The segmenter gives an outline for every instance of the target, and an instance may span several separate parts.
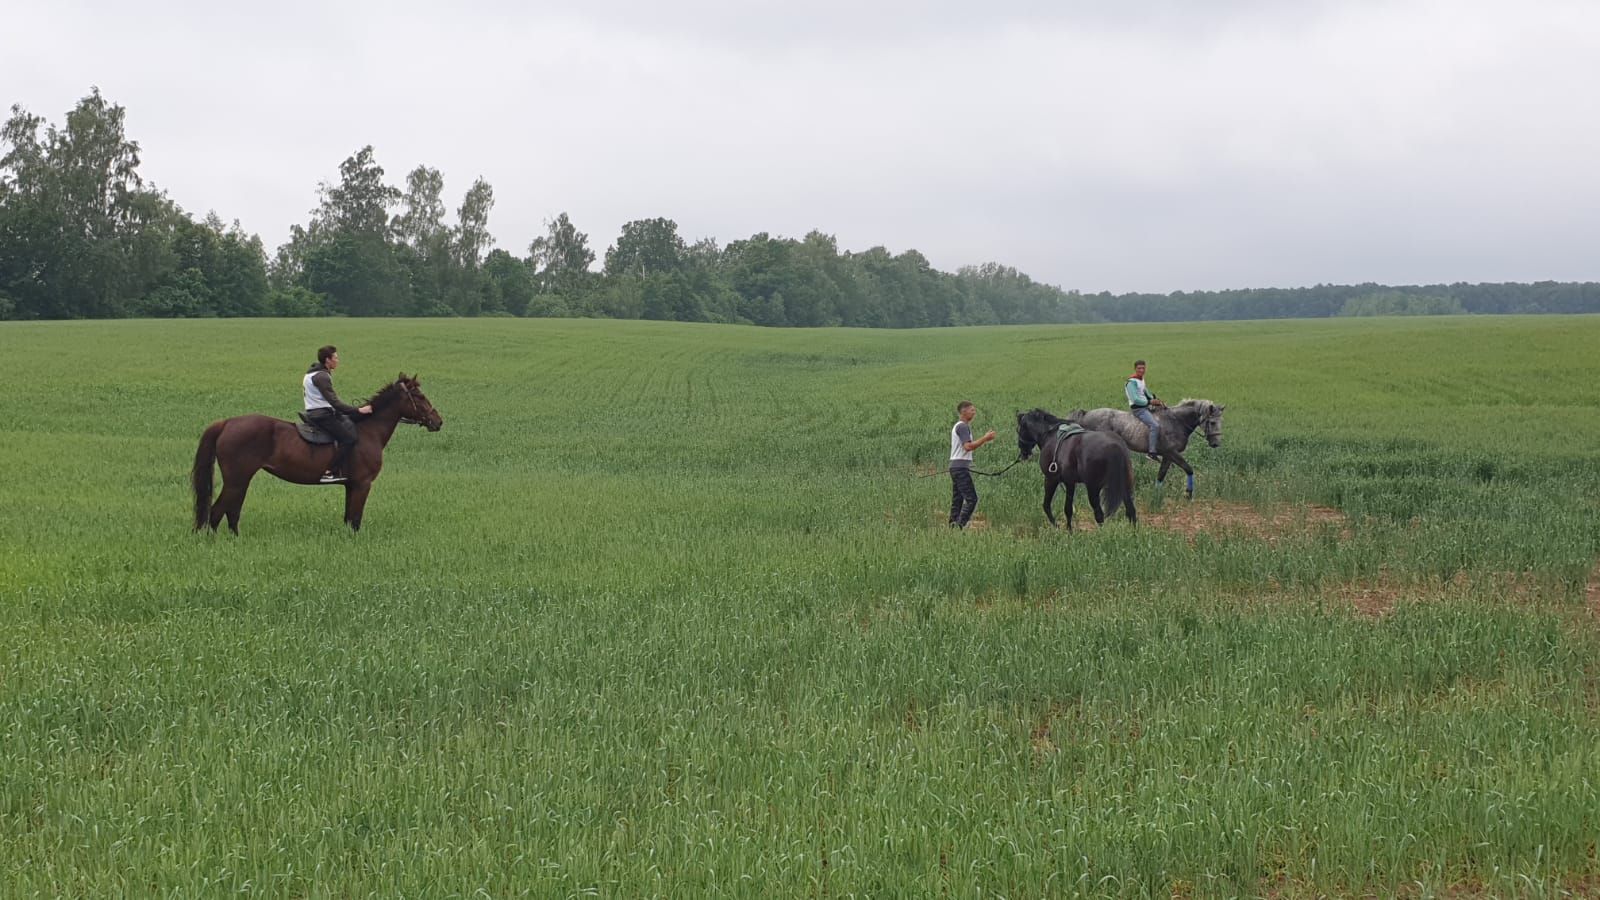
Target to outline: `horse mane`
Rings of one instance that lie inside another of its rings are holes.
[[[375,392],[367,402],[375,412],[400,400],[404,395],[406,389],[403,385],[408,382],[415,386],[415,377],[401,373],[397,379],[385,385]]]
[[[1041,408],[1036,408],[1019,414],[1019,419],[1036,422],[1041,422],[1052,427],[1058,426],[1062,424],[1066,421]]]
[[[1191,428],[1198,427],[1207,417],[1206,409],[1216,407],[1213,402],[1205,399],[1193,398],[1186,398],[1176,405],[1168,407],[1168,411]]]

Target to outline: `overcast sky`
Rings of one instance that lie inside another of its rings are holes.
[[[729,3],[620,0],[549,2],[98,2],[26,0],[6,7],[0,97],[56,123],[93,86],[127,110],[127,133],[142,146],[142,174],[197,217],[212,209],[276,247],[316,204],[318,183],[336,180],[339,162],[369,143],[395,186],[419,163],[442,170],[451,211],[476,176],[493,185],[495,244],[519,255],[564,210],[601,255],[629,219],[671,217],[686,240],[831,232],[844,250],[920,250],[940,269],[997,260],[1069,290],[1126,292],[1377,282],[1600,280],[1600,3],[1587,0],[1004,2],[821,0]]]

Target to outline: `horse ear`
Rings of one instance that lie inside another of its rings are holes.
[[[1219,414],[1225,410],[1225,405],[1217,405],[1216,409]]]

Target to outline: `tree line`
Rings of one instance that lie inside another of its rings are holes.
[[[14,105],[0,139],[0,319],[246,316],[576,316],[793,326],[920,327],[998,324],[1174,321],[1375,315],[1600,312],[1600,284],[1558,282],[1405,286],[1371,284],[1150,294],[1084,294],[1040,283],[1011,267],[992,262],[943,273],[914,249],[896,255],[881,247],[841,253],[833,236],[815,230],[799,239],[760,233],[723,245],[710,238],[688,242],[668,217],[630,221],[598,258],[587,236],[563,212],[519,255],[496,246],[488,225],[495,198],[491,185],[480,177],[467,189],[447,222],[443,175],[436,169],[419,165],[396,187],[367,145],[340,164],[338,182],[320,184],[318,206],[269,257],[259,237],[210,213],[198,220],[139,176],[139,146],[125,135],[125,110],[92,90],[57,126]]]

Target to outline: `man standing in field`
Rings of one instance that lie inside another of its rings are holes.
[[[318,349],[318,362],[309,368],[302,379],[306,419],[335,438],[338,448],[333,463],[321,480],[325,482],[339,482],[344,464],[358,440],[357,429],[349,417],[356,414],[367,415],[373,411],[369,404],[358,408],[342,402],[334,391],[330,375],[339,365],[338,349],[330,344]]]
[[[969,426],[976,413],[976,407],[969,401],[962,400],[957,406],[958,418],[951,431],[951,450],[949,468],[952,486],[952,499],[949,525],[958,528],[965,528],[975,511],[978,501],[978,496],[972,479],[971,464],[973,451],[996,438],[995,432],[991,429],[981,438],[974,440]]]
[[[1145,381],[1146,361],[1141,359],[1135,362],[1133,375],[1128,378],[1124,388],[1131,413],[1148,427],[1148,457],[1153,460],[1160,460],[1157,451],[1160,426],[1152,411],[1161,409],[1165,406],[1147,387]]]

